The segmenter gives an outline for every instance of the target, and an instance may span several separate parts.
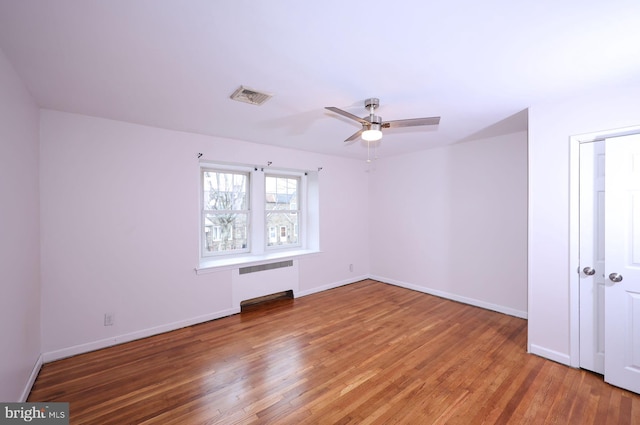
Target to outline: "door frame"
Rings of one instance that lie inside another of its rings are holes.
[[[579,210],[580,204],[579,199],[580,165],[580,144],[593,142],[615,137],[640,133],[640,125],[612,130],[607,130],[570,136],[569,141],[569,257],[569,340],[569,346],[570,366],[580,368],[580,351],[579,336],[580,328],[579,305],[579,292],[580,280],[579,269],[580,265],[579,250],[579,237],[580,233],[579,220]]]

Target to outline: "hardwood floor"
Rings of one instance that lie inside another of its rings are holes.
[[[70,401],[71,424],[507,424],[640,424],[640,396],[603,383],[601,376],[562,365],[526,353],[527,321],[381,283],[368,280],[305,297],[274,301],[233,316],[43,365],[28,401]]]

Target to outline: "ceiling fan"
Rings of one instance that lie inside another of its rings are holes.
[[[377,141],[382,138],[382,129],[430,125],[438,125],[441,117],[434,117],[418,118],[388,121],[383,121],[380,116],[375,115],[375,110],[379,105],[379,98],[369,98],[364,101],[365,108],[369,110],[370,115],[366,117],[362,118],[335,107],[325,107],[325,109],[335,112],[346,117],[354,120],[362,124],[362,128],[344,141],[347,143],[353,141],[360,137],[368,143]]]

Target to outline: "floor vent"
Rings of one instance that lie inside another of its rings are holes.
[[[239,273],[240,275],[257,272],[266,270],[279,269],[277,268],[292,267],[293,265],[293,260],[289,260],[285,261],[278,262],[258,265],[239,268]]]

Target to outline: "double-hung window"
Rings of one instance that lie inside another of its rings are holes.
[[[231,253],[249,252],[250,248],[248,235],[250,234],[250,176],[248,172],[202,168],[202,186],[203,192],[202,207],[202,244],[201,251],[203,256],[212,256]]]
[[[300,241],[298,232],[300,227],[300,221],[301,217],[300,204],[301,177],[289,175],[279,175],[265,174],[265,219],[267,234],[266,243],[267,247],[291,247],[300,245]]]
[[[318,172],[268,169],[251,166],[218,164],[202,162],[200,166],[201,206],[200,229],[200,268],[206,268],[247,263],[286,256],[304,255],[319,251]]]

